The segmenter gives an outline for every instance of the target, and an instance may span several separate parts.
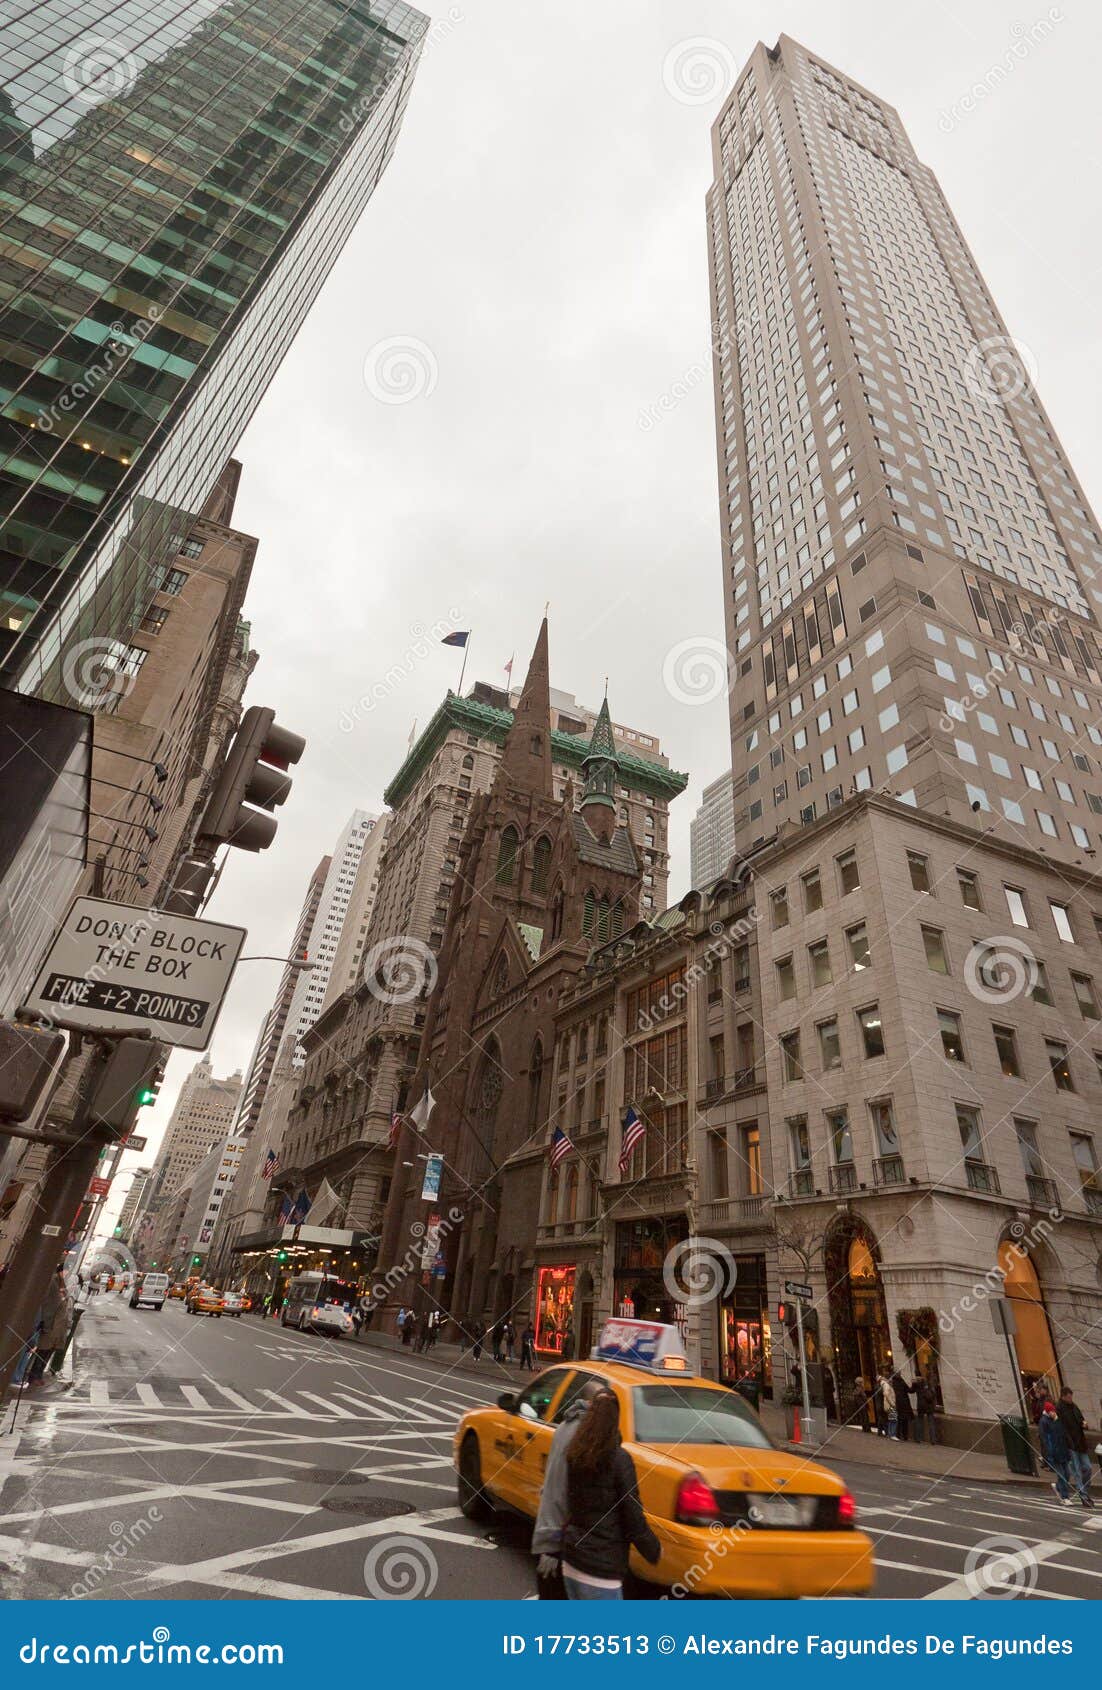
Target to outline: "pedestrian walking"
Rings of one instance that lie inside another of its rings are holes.
[[[1086,1442],[1086,1430],[1084,1416],[1075,1401],[1071,1387],[1065,1386],[1061,1389],[1059,1403],[1056,1409],[1057,1417],[1063,1427],[1069,1447],[1068,1467],[1069,1477],[1077,1492],[1082,1506],[1086,1508],[1093,1508],[1094,1504],[1090,1494],[1092,1470]]]
[[[892,1373],[890,1381],[893,1397],[893,1404],[899,1441],[910,1441],[911,1427],[913,1416],[909,1385],[898,1371]]]
[[[914,1382],[912,1389],[915,1395],[914,1442],[921,1443],[926,1439],[932,1446],[938,1443],[936,1420],[936,1392],[930,1379],[920,1373]]]
[[[895,1407],[895,1398],[890,1375],[885,1369],[877,1376],[874,1387],[874,1417],[878,1434],[894,1440],[897,1438],[897,1419]]]
[[[412,1309],[403,1308],[400,1312],[399,1319],[401,1334],[401,1340],[403,1347],[409,1348],[414,1335],[414,1317]]]
[[[530,1319],[521,1336],[521,1353],[520,1366],[522,1370],[533,1371],[535,1367],[535,1332]]]
[[[1066,1432],[1057,1414],[1055,1406],[1050,1400],[1042,1403],[1042,1413],[1037,1424],[1042,1456],[1046,1464],[1055,1476],[1052,1487],[1063,1506],[1069,1507],[1073,1506],[1069,1485],[1068,1461],[1070,1451]]]
[[[511,1320],[507,1318],[504,1329],[505,1358],[508,1365],[514,1365],[514,1357],[516,1337],[515,1328]]]
[[[824,1364],[822,1368],[822,1385],[825,1409],[828,1421],[838,1421],[838,1407],[835,1380],[830,1364]]]
[[[53,1356],[66,1343],[71,1317],[71,1307],[65,1285],[63,1270],[59,1268],[47,1288],[40,1316],[40,1331],[26,1375],[27,1383],[33,1385],[40,1383]]]
[[[634,1466],[620,1439],[618,1401],[614,1393],[604,1388],[591,1402],[566,1452],[567,1484],[567,1515],[562,1534],[562,1571],[568,1599],[622,1599],[630,1548],[634,1546],[647,1562],[655,1565],[661,1556],[661,1543],[648,1525],[640,1503]]]
[[[477,1321],[473,1331],[472,1356],[476,1362],[480,1360],[485,1336],[485,1328],[483,1322]]]
[[[1051,1395],[1044,1381],[1040,1379],[1034,1379],[1030,1384],[1026,1393],[1026,1402],[1030,1417],[1034,1425],[1039,1425],[1046,1401]]]
[[[531,1547],[537,1558],[537,1592],[540,1599],[563,1599],[566,1595],[561,1566],[563,1531],[567,1521],[568,1505],[566,1456],[573,1438],[591,1403],[605,1389],[600,1380],[591,1375],[582,1385],[578,1394],[565,1408],[562,1419],[553,1435],[547,1458]]]
[[[502,1353],[502,1348],[504,1340],[504,1322],[500,1319],[494,1323],[491,1333],[493,1361],[500,1364],[503,1358]]]

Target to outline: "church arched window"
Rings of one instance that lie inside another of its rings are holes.
[[[607,896],[602,896],[597,907],[597,936],[599,943],[607,940],[609,936],[609,918],[610,904]]]
[[[583,915],[582,930],[584,935],[590,935],[593,931],[595,923],[597,902],[595,892],[591,889],[585,892],[583,900]]]
[[[549,879],[552,851],[550,840],[543,836],[536,843],[533,856],[532,887],[533,892],[542,893],[546,890]]]
[[[622,934],[624,925],[624,908],[622,900],[618,900],[612,907],[610,921],[611,937],[618,937]]]
[[[513,883],[515,872],[516,859],[519,847],[519,835],[516,829],[510,826],[503,831],[500,841],[496,872],[497,884],[508,885]]]

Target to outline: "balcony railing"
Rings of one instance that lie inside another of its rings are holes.
[[[803,1197],[815,1195],[813,1170],[810,1166],[795,1170],[790,1177],[790,1191],[792,1196]]]
[[[724,1094],[729,1088],[726,1076],[715,1076],[708,1079],[705,1084],[705,1100],[710,1101]]]
[[[1083,1187],[1083,1196],[1087,1213],[1093,1216],[1102,1217],[1102,1189],[1087,1186]]]
[[[997,1172],[993,1166],[980,1161],[969,1160],[965,1163],[968,1187],[977,1192],[994,1195],[1001,1195],[1001,1190]]]
[[[843,1162],[830,1165],[830,1184],[832,1192],[839,1193],[848,1193],[856,1191],[858,1184],[855,1166],[853,1162]]]
[[[905,1169],[902,1156],[897,1153],[874,1159],[873,1166],[875,1183],[879,1186],[899,1185],[905,1182]]]
[[[710,1225],[743,1225],[758,1223],[764,1215],[764,1196],[760,1195],[714,1199],[701,1204],[702,1218]]]
[[[751,978],[748,976],[740,976],[735,979],[733,988],[735,993],[740,994],[749,992],[751,988]]]
[[[1027,1188],[1031,1204],[1047,1209],[1058,1207],[1058,1192],[1056,1182],[1046,1177],[1038,1175],[1027,1175]]]

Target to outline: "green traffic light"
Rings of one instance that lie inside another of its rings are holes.
[[[155,1091],[149,1086],[145,1086],[139,1090],[137,1098],[137,1106],[141,1107],[152,1104],[155,1101],[156,1095]]]

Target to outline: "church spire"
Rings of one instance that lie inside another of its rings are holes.
[[[553,775],[551,749],[551,722],[547,620],[544,616],[513,722],[507,733],[497,778],[514,787],[549,798],[553,798]]]
[[[607,843],[612,837],[616,824],[616,787],[619,765],[606,694],[597,717],[582,767],[584,778],[584,791],[580,806],[581,811],[592,832]]]

